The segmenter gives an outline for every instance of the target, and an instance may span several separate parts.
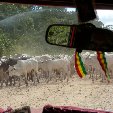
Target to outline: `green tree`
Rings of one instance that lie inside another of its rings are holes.
[[[0,31],[0,57],[4,55],[9,55],[11,51],[12,53],[13,50],[13,41],[9,38],[8,34],[5,34],[1,29]]]
[[[10,16],[12,16],[16,14],[23,13],[21,12],[26,12],[32,10],[32,5],[30,5],[26,4],[28,5],[20,4],[6,3],[0,3],[0,20],[1,20]]]

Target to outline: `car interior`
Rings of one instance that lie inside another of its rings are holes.
[[[110,0],[102,1],[104,0],[31,0],[1,0],[0,3],[0,113],[68,113],[113,113],[113,45],[113,2]]]

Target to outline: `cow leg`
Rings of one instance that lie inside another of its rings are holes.
[[[94,74],[91,74],[92,79],[92,83],[94,83]]]
[[[67,74],[67,84],[69,81],[69,76],[67,72],[66,76]]]
[[[53,77],[57,76],[59,76],[59,74],[58,75],[55,71],[53,74]],[[58,77],[54,78],[57,80],[55,81],[56,83],[58,79],[56,78]],[[60,78],[61,77],[59,77],[59,78]]]
[[[16,81],[21,79],[19,78],[21,77],[16,76],[12,76],[11,81],[13,86],[17,85],[16,84]]]
[[[97,73],[96,75],[96,80],[98,80]]]
[[[27,76],[27,80],[30,81],[30,76],[28,72]]]
[[[16,82],[16,76],[14,76],[13,78],[14,84],[13,82],[13,86],[15,86]],[[18,77],[17,77],[18,80],[20,78]]]
[[[89,79],[91,79],[91,72],[89,75]]]
[[[26,86],[28,86],[27,75],[26,73],[25,78],[25,82]]]
[[[40,77],[40,73],[39,75],[36,71],[35,75],[36,73],[36,82],[41,83],[39,81]]]
[[[48,83],[49,79],[48,81],[49,77],[48,79],[48,74],[49,73],[45,72],[43,73],[45,77],[43,78],[45,78],[45,82]]]
[[[30,81],[34,82],[33,76],[34,76],[33,72],[34,73],[33,71],[29,73],[29,81],[32,80]]]
[[[32,81],[33,83],[32,74],[33,73],[27,73],[27,79],[28,81]]]
[[[3,86],[3,81],[1,81],[1,89]]]
[[[64,78],[63,72],[60,72],[60,77],[59,77],[61,82],[63,82]]]
[[[12,85],[15,86],[16,76],[12,76],[10,79],[10,81],[11,87]]]
[[[34,70],[32,74],[33,78],[33,84],[36,85],[38,85],[36,83],[37,79],[37,75],[35,71]]]
[[[87,71],[88,76],[89,74],[89,80],[91,77],[91,73],[89,69]]]
[[[67,79],[67,75],[65,73],[64,76],[64,80]]]
[[[95,69],[93,67],[92,72],[92,81],[94,84],[95,74]]]
[[[28,82],[26,78],[25,77],[25,82],[26,86],[28,86]]]
[[[8,86],[8,80],[5,81],[6,86]]]
[[[99,81],[103,83],[104,81],[104,79],[103,74],[100,73],[101,80]]]
[[[16,82],[15,84],[16,78],[16,76],[10,76],[9,79],[9,86],[13,86],[11,85],[15,86]]]
[[[20,88],[22,81],[23,83],[23,76],[21,74],[19,77],[19,86]]]
[[[37,78],[36,78],[38,83],[41,83],[39,82],[40,76],[40,75],[36,73]]]
[[[9,76],[9,86],[12,86],[12,78],[13,77]]]
[[[57,78],[59,74],[58,75],[57,70],[53,70],[51,74],[51,76],[52,74],[51,79],[53,78],[55,81],[56,83],[58,79]]]
[[[53,78],[54,74],[52,71],[50,76],[49,74],[50,78],[50,82]]]
[[[51,74],[50,72],[47,72],[47,78],[48,76],[47,81],[46,83],[49,83]]]
[[[98,74],[100,74],[96,72],[98,71],[95,70],[96,80],[98,80],[99,76]]]
[[[90,72],[90,77],[88,78],[91,78],[93,84],[94,82],[94,76],[93,72]]]
[[[19,80],[19,88],[21,85],[22,79],[20,75]]]
[[[57,83],[58,80],[62,81],[62,75],[63,77],[62,73],[57,70],[56,71],[55,73],[54,71],[54,77],[57,77],[55,78]]]

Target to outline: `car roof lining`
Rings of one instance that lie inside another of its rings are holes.
[[[48,6],[62,6],[66,7],[75,8],[76,7],[75,2],[77,0],[1,0],[0,2],[16,3],[29,4],[41,5]],[[111,0],[102,1],[104,0],[93,0],[95,1],[94,4],[94,8],[99,9],[113,9],[113,1]]]

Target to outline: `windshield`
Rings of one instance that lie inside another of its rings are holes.
[[[89,108],[107,110],[113,110],[113,106],[112,95],[113,95],[112,84],[107,85],[104,73],[101,68],[98,62],[95,52],[91,51],[84,51],[81,53],[81,57],[86,67],[87,73],[86,77],[82,79],[79,77],[74,67],[74,49],[72,49],[50,45],[46,43],[45,38],[46,30],[49,25],[54,24],[78,24],[76,9],[72,8],[64,7],[52,7],[31,5],[0,3],[0,59],[1,57],[0,64],[0,83],[1,87],[0,92],[0,107],[5,108],[8,106],[10,106],[15,109],[24,106],[28,106],[32,107],[41,108],[46,104],[57,105],[75,106],[85,108]],[[91,22],[98,27],[110,29],[113,30],[113,10],[96,10],[96,15],[97,13],[98,18],[92,21]],[[112,75],[112,53],[106,53],[106,54],[110,75]]]

